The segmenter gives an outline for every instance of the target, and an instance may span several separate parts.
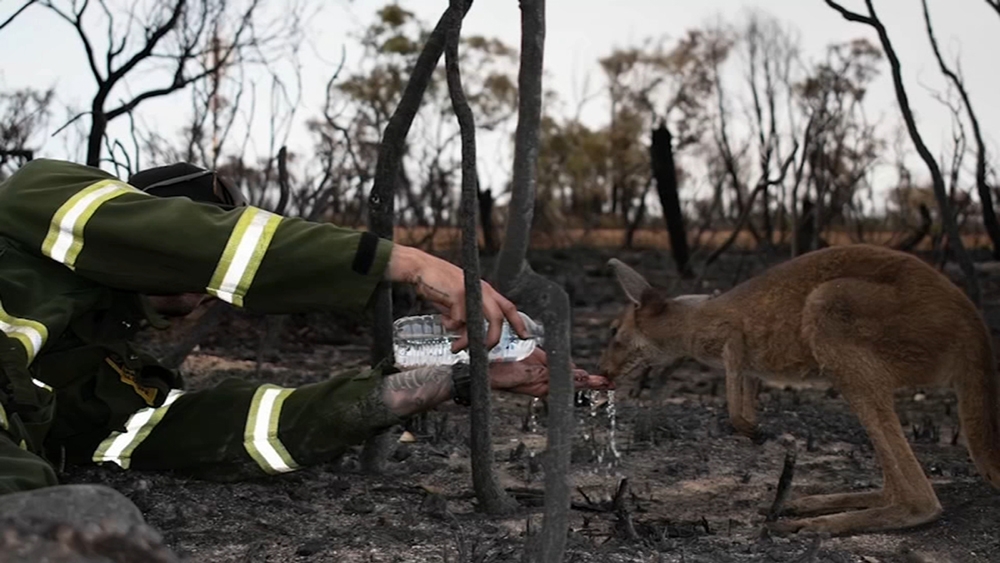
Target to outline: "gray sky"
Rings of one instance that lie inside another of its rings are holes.
[[[627,46],[648,37],[680,38],[688,28],[704,25],[719,15],[734,17],[745,7],[763,8],[799,29],[806,59],[819,60],[827,43],[863,36],[877,43],[877,35],[867,27],[847,22],[820,0],[618,0],[614,2],[590,0],[549,0],[547,5],[546,86],[556,90],[570,105],[581,95],[588,76],[591,90],[602,87],[597,60],[616,46]],[[0,88],[54,86],[62,107],[85,108],[94,87],[78,41],[69,26],[41,8],[24,13],[21,20],[0,33]],[[1000,18],[981,0],[929,0],[940,45],[950,59],[959,56],[965,79],[989,143],[995,151],[1000,143],[1000,104],[994,103],[1000,88],[1000,75],[994,58],[1000,45]],[[936,155],[951,141],[949,111],[929,95],[927,88],[943,91],[945,83],[937,68],[924,31],[919,0],[876,0],[875,4],[902,61],[905,81],[925,139]],[[309,21],[309,44],[302,53],[302,101],[289,142],[291,149],[308,150],[309,139],[302,133],[305,119],[318,113],[326,81],[345,48],[349,62],[359,55],[359,49],[350,36],[368,23],[383,1],[328,0],[320,13]],[[520,45],[518,0],[477,0],[465,21],[464,32],[497,37],[514,46]],[[140,122],[169,136],[178,130],[189,102],[185,93],[144,105]],[[887,67],[872,89],[867,107],[870,117],[895,125],[898,121],[894,95]],[[485,141],[481,150],[486,182],[499,183],[510,163]],[[447,1],[409,0],[399,2],[432,25],[447,6]],[[39,153],[53,157],[77,157],[67,151],[68,133],[46,140]],[[606,113],[602,97],[585,106],[584,119],[599,124]],[[22,3],[14,0],[0,0],[0,20]],[[259,140],[267,137],[267,122],[259,117],[253,126]],[[65,122],[64,109],[58,109],[49,132]],[[845,6],[860,11],[865,8],[862,0],[845,0]],[[267,151],[267,147],[258,145],[250,150]],[[116,131],[124,132],[124,119]]]

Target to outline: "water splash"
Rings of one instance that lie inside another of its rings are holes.
[[[612,471],[622,458],[617,446],[617,416],[614,391],[601,391],[589,390],[583,393],[589,404],[589,416],[580,418],[581,436],[592,461],[598,466],[591,470],[598,473]]]
[[[537,433],[539,429],[538,426],[538,412],[541,406],[541,399],[537,397],[533,397],[530,402],[529,406],[528,431],[531,433]]]
[[[612,465],[620,459],[621,455],[617,448],[616,441],[616,415],[615,394],[615,390],[607,390],[607,410],[609,421],[609,448],[614,457],[614,461]]]

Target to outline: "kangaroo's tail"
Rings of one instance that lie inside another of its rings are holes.
[[[955,384],[960,422],[965,433],[969,451],[980,474],[996,488],[1000,489],[1000,386],[995,358],[994,358],[988,330],[984,328],[984,344],[979,366],[973,366],[959,377]]]

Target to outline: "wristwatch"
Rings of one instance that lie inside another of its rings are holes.
[[[452,387],[452,397],[455,403],[465,406],[471,406],[471,377],[469,365],[465,363],[456,363],[451,367]]]

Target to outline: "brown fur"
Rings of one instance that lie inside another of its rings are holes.
[[[633,270],[616,259],[610,262],[631,303],[613,324],[613,335],[601,359],[601,373],[620,381],[636,378],[646,366],[687,357],[725,370],[728,410],[735,430],[753,438],[757,433],[755,406],[758,376],[776,382],[818,377],[827,379],[843,394],[869,435],[884,475],[880,491],[807,496],[788,502],[786,514],[830,514],[775,523],[778,531],[808,530],[836,534],[907,528],[936,520],[943,511],[934,491],[908,443],[894,409],[894,390],[905,387],[949,386],[957,393],[961,423],[975,465],[986,480],[1000,489],[1000,413],[996,367],[988,329],[972,301],[942,274],[912,255],[872,245],[847,245],[815,251],[780,264],[718,296],[667,298]]]

